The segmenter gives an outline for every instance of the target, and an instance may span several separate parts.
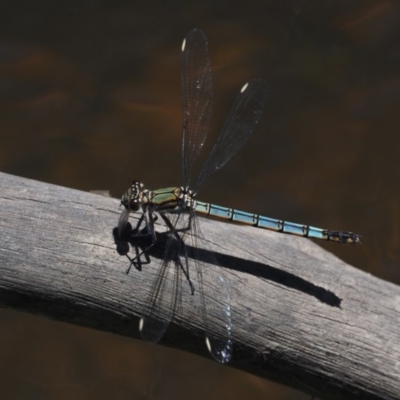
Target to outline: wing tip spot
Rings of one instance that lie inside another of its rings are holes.
[[[144,319],[142,318],[140,318],[139,325],[139,331],[142,332],[144,325]]]
[[[249,84],[249,82],[248,82],[241,88],[240,93],[243,93],[247,88]]]
[[[212,354],[212,350],[210,341],[208,337],[209,336],[206,336],[205,341],[206,341],[206,345],[209,352]]]
[[[185,38],[182,43],[181,51],[184,52],[186,44],[186,38]]]

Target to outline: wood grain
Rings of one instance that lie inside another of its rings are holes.
[[[221,267],[230,288],[233,318],[234,358],[230,365],[257,375],[285,383],[321,398],[336,399],[400,399],[400,288],[347,265],[309,240],[243,226],[202,219],[202,231],[208,242],[205,251],[216,250],[219,265],[208,266],[213,274]],[[128,248],[132,257],[136,251],[126,243],[115,241],[115,231],[119,215],[119,200],[0,173],[0,305],[43,315],[56,319],[137,338],[140,314],[161,260],[162,248],[157,246],[150,253],[150,262],[139,271],[133,268],[126,274],[130,263],[124,253]],[[196,298],[184,287],[182,305],[163,339],[162,344],[209,357],[204,342],[201,313]],[[218,290],[213,286],[208,292],[218,297]],[[219,332],[219,320],[212,325]]]

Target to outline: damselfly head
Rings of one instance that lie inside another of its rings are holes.
[[[121,201],[121,205],[122,205],[129,211],[134,211],[132,212],[138,211],[140,207],[142,191],[145,189],[144,185],[140,182],[136,180],[135,180],[131,182],[131,185],[127,192],[122,196]]]

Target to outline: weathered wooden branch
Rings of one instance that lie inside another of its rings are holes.
[[[322,398],[343,399],[400,399],[400,288],[347,265],[309,240],[247,227],[202,219],[202,231],[218,254],[218,260],[230,285],[235,351],[231,366],[287,384]],[[118,200],[0,173],[0,305],[40,314],[60,320],[138,338],[139,316],[161,258],[155,249],[149,264],[125,274],[130,262],[123,254],[128,247],[126,243],[115,244],[114,235],[120,211]],[[202,333],[202,317],[187,290],[179,314],[165,335],[162,344],[208,356]],[[219,324],[217,320],[213,325],[218,332]]]

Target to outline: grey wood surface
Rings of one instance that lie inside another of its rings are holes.
[[[279,381],[322,398],[335,399],[400,399],[400,288],[347,265],[309,240],[253,228],[202,219],[202,231],[208,242],[206,251],[213,249],[217,253],[220,266],[210,265],[210,272],[221,268],[229,284],[233,318],[234,358],[230,365],[257,375]],[[114,234],[119,215],[119,200],[0,173],[0,305],[43,315],[56,319],[132,337],[139,337],[138,324],[140,313],[161,259],[162,251],[155,248],[150,255],[150,264],[142,266],[141,272],[134,268],[126,275],[130,263],[124,252],[130,247],[129,255],[134,256],[135,250],[126,243],[115,241]],[[204,342],[201,313],[197,305],[197,298],[184,289],[181,309],[160,343],[209,357]],[[218,297],[218,290],[214,287],[209,292]],[[215,321],[215,331],[220,330],[219,321]],[[131,224],[135,225],[135,217],[131,217]],[[158,224],[157,231],[163,231]]]

